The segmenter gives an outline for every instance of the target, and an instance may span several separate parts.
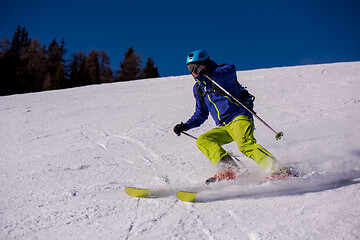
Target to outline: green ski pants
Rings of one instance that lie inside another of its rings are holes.
[[[199,136],[196,142],[197,146],[202,153],[216,166],[222,157],[229,154],[221,147],[224,145],[236,141],[239,150],[247,157],[252,159],[263,169],[268,172],[272,172],[277,169],[277,160],[273,155],[260,145],[256,143],[256,140],[253,135],[254,129],[254,123],[253,118],[244,115],[240,115],[224,126],[219,126]]]

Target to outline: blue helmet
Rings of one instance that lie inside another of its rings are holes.
[[[209,56],[206,51],[202,50],[197,50],[192,52],[187,56],[186,63],[187,64],[195,62],[199,62],[204,61],[208,59],[210,59]]]

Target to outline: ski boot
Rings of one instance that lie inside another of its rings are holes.
[[[274,172],[269,176],[265,178],[265,181],[274,181],[285,180],[289,179],[293,177],[298,177],[299,175],[298,173],[290,171],[292,170],[286,167],[283,167]]]
[[[224,180],[234,180],[238,178],[242,174],[239,167],[233,159],[228,155],[226,155],[219,161],[218,166],[222,169],[220,172],[209,178],[205,181],[205,184],[208,185],[212,183]]]

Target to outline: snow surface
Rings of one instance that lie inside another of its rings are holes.
[[[192,93],[193,78],[189,75],[91,86],[64,90],[0,97],[0,239],[356,239],[360,237],[360,62],[342,63],[267,69],[238,72],[238,79],[256,96],[255,109],[259,115],[277,131],[284,131],[285,141],[276,141],[272,132],[255,119],[257,129],[254,134],[257,140],[283,163],[298,168],[304,177],[293,180],[256,185],[263,174],[256,164],[242,155],[233,143],[224,147],[250,168],[251,174],[235,183],[215,185],[212,190],[206,190],[199,193],[199,199],[203,202],[185,203],[177,200],[174,194],[154,199],[138,199],[127,196],[123,189],[127,186],[158,188],[184,188],[201,186],[204,180],[216,172],[216,168],[197,150],[194,139],[184,136],[177,137],[172,131],[174,125],[189,118],[195,109]],[[188,132],[196,137],[214,127],[214,121],[210,119],[201,127]]]

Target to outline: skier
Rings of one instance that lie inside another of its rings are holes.
[[[280,164],[272,154],[260,145],[256,143],[256,140],[253,135],[254,128],[253,114],[224,94],[215,86],[204,75],[208,76],[233,95],[238,97],[244,105],[251,109],[253,106],[253,98],[247,91],[238,84],[236,73],[236,67],[232,64],[224,64],[218,65],[216,62],[212,61],[206,51],[202,50],[197,50],[192,52],[187,56],[186,63],[187,68],[194,78],[196,82],[193,88],[193,93],[196,100],[196,109],[192,117],[185,123],[182,122],[176,125],[173,130],[178,136],[183,132],[200,126],[206,121],[210,112],[215,122],[218,126],[198,137],[196,144],[199,149],[210,161],[214,165],[220,167],[220,172],[206,180],[206,184],[226,179],[227,180],[235,179],[241,175],[241,169],[226,151],[221,146],[235,141],[240,151],[246,156],[252,159],[262,168],[267,172],[271,173],[270,180],[284,179],[290,176],[290,171],[286,168],[280,168]],[[245,94],[246,97],[241,97]]]

